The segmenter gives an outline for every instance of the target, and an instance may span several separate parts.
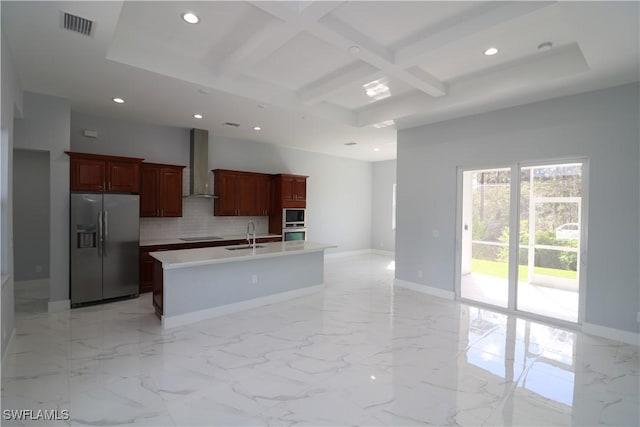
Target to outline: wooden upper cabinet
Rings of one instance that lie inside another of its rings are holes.
[[[185,166],[180,166],[149,163],[142,163],[140,175],[140,217],[182,217],[182,173]]]
[[[70,182],[72,191],[96,191],[100,192],[105,190],[106,184],[106,162],[101,160],[77,158],[72,157],[71,160]]]
[[[140,175],[140,217],[155,217],[159,216],[158,200],[160,181],[159,177],[160,169],[154,165],[147,164],[143,163],[141,166]]]
[[[270,176],[265,174],[217,169],[214,172],[214,192],[218,198],[214,200],[214,215],[219,216],[265,216],[269,214],[270,198]]]
[[[70,178],[71,191],[113,192],[118,193],[139,193],[140,171],[140,164],[143,159],[135,158],[108,156],[92,154],[71,152],[65,152],[71,157]]]
[[[107,164],[108,172],[107,187],[107,191],[114,192],[120,192],[139,193],[139,163],[126,162],[120,161],[108,161]]]
[[[160,202],[161,216],[166,217],[182,217],[182,177],[183,167],[165,167],[160,168]]]
[[[218,198],[214,200],[214,215],[219,216],[238,216],[236,189],[236,179],[237,175],[231,171],[221,170],[214,170],[214,193]]]
[[[284,174],[280,174],[275,176],[275,186],[277,190],[276,195],[276,203],[281,208],[306,208],[306,176]]]

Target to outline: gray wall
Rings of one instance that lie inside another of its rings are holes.
[[[15,121],[15,143],[14,148],[49,151],[50,160],[50,171],[48,184],[50,188],[50,279],[49,290],[50,310],[53,302],[68,302],[69,298],[69,158],[64,152],[70,150],[70,105],[68,100],[61,98],[25,92],[24,97],[24,118]],[[54,306],[58,309],[64,308],[64,304]]]
[[[22,115],[23,105],[23,95],[20,83],[15,71],[12,58],[7,45],[5,36],[2,32],[0,37],[1,45],[1,119],[0,164],[0,268],[2,277],[1,290],[1,310],[0,314],[1,328],[1,352],[3,361],[7,352],[9,341],[15,329],[14,297],[13,262],[13,192],[12,183],[14,132],[14,118]]]
[[[640,330],[636,317],[640,307],[639,264],[639,173],[638,162],[640,138],[638,125],[639,109],[639,84],[633,84],[508,109],[401,131],[398,136],[398,224],[396,244],[396,278],[450,291],[454,291],[454,261],[456,230],[456,166],[483,167],[521,161],[589,157],[588,262],[586,270],[586,290],[585,322],[636,333]]]
[[[288,173],[308,175],[307,192],[308,240],[336,244],[339,248],[327,252],[338,252],[369,249],[371,242],[371,216],[372,168],[371,163],[281,147],[255,142],[217,137],[210,133],[209,163],[212,169],[223,168],[268,173]]]
[[[140,123],[103,117],[94,116],[73,111],[71,115],[71,150],[86,153],[143,158],[149,162],[182,165],[189,165],[189,129]],[[87,138],[82,134],[85,129],[98,131],[98,138]]]
[[[395,231],[392,227],[393,197],[393,186],[396,182],[396,160],[383,161],[372,163],[372,186],[373,190],[372,195],[372,235],[371,248],[375,250],[391,251],[395,251]]]
[[[370,163],[292,149],[257,142],[219,137],[209,132],[209,169],[221,168],[268,173],[291,173],[308,175],[308,213],[309,239],[338,245],[337,252],[367,249],[371,248],[371,211],[372,168]],[[154,162],[188,165],[189,153],[189,130],[185,129],[128,122],[122,120],[103,118],[72,112],[71,117],[71,148],[75,151],[138,157]],[[98,140],[82,137],[82,129],[98,130],[99,136]]]
[[[40,279],[49,277],[49,264],[50,226],[49,221],[50,209],[49,166],[49,152],[44,151],[24,150],[15,149],[13,154],[14,158],[13,178],[14,188],[13,206],[14,214],[14,276],[16,281]]]

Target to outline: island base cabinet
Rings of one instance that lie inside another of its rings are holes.
[[[163,313],[163,272],[162,263],[155,259],[153,271],[154,272],[153,287],[153,305],[155,309],[155,313],[161,320]]]

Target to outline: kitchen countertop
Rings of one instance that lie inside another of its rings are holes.
[[[251,249],[227,250],[237,246],[215,247],[151,252],[150,255],[161,262],[164,270],[170,269],[185,268],[204,265],[251,260],[253,259],[279,257],[302,253],[323,251],[329,248],[335,248],[335,245],[304,241],[289,241],[285,242],[264,243],[259,245],[255,252]]]
[[[195,237],[189,236],[182,237],[191,239],[187,241],[177,237],[164,239],[140,240],[139,246],[160,246],[176,244],[184,244],[202,242],[219,242],[233,240],[246,240],[246,234],[238,234],[236,235],[221,235],[219,239],[207,239],[208,236],[203,237],[202,240],[190,240]],[[274,234],[265,234],[263,235],[256,235],[256,239],[265,238],[280,238],[282,235]]]

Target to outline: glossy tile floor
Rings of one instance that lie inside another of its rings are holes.
[[[163,332],[153,314],[149,294],[138,299],[55,314],[18,314],[16,338],[2,373],[2,409],[69,409],[72,425],[382,425],[612,425],[635,426],[639,425],[639,348],[622,344],[392,287],[393,271],[387,269],[391,260],[378,254],[327,260],[324,291],[313,295]]]

